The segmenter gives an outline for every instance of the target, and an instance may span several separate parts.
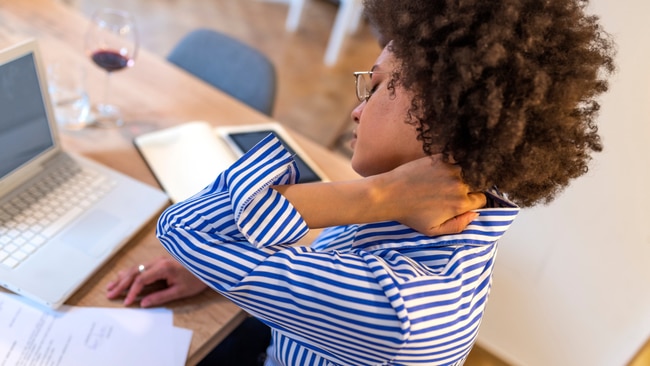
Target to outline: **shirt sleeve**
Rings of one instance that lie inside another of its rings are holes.
[[[478,258],[471,261],[450,263],[448,274],[437,271],[433,272],[409,258],[391,250],[386,250],[382,259],[364,249],[330,247],[330,249],[291,245],[308,232],[308,228],[297,211],[285,198],[270,187],[274,185],[296,183],[298,172],[291,155],[275,137],[269,136],[225,171],[210,185],[196,195],[167,209],[159,218],[157,234],[164,247],[187,268],[211,287],[298,344],[341,364],[378,364],[391,359],[402,350],[413,331],[419,332],[425,319],[440,317],[431,328],[437,332],[442,324],[468,317],[464,300],[474,297],[460,273],[473,271],[491,266],[493,246],[473,249],[467,253]],[[403,234],[391,229],[389,234],[371,242],[392,243]],[[420,292],[417,287],[435,293],[425,305],[419,302]],[[451,302],[446,307],[437,306],[433,313],[422,310],[440,301]],[[414,308],[405,302],[403,293],[414,292]],[[421,281],[422,276],[430,276],[430,283]]]
[[[308,233],[308,227],[293,206],[270,186],[297,182],[298,173],[291,155],[276,138],[269,136],[220,175],[213,183],[191,198],[170,207],[162,214],[158,222],[157,235],[163,246],[180,262],[212,288],[220,292],[247,311],[283,332],[296,335],[324,348],[333,341],[332,328],[343,332],[335,337],[343,345],[354,339],[366,348],[370,339],[384,358],[400,347],[405,332],[403,325],[380,283],[377,270],[365,257],[354,253],[318,252],[312,248],[290,245]],[[383,338],[377,342],[377,330],[383,334]]]
[[[158,236],[163,241],[166,232],[177,229],[186,229],[193,232],[209,235],[206,239],[243,240],[256,247],[292,243],[298,240],[308,232],[308,227],[297,212],[285,198],[270,187],[274,185],[291,184],[296,182],[299,177],[297,168],[291,155],[274,135],[269,135],[243,156],[225,171],[221,173],[213,183],[189,199],[172,206],[163,213],[158,223]],[[227,237],[219,237],[225,233]]]

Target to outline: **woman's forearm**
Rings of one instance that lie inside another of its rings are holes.
[[[382,212],[381,207],[378,203],[377,193],[373,192],[371,184],[371,178],[366,178],[349,181],[275,186],[273,188],[287,198],[300,214],[310,228],[321,228],[333,226],[390,220],[389,216]]]
[[[468,186],[461,181],[459,168],[453,165],[444,163],[435,157],[426,157],[403,165],[392,171],[374,176],[356,180],[340,182],[304,184],[278,186],[272,187],[287,198],[297,210],[310,228],[319,228],[338,225],[353,224],[383,221],[398,221],[422,232],[428,231],[459,215],[481,207],[485,204],[484,194],[470,192]]]

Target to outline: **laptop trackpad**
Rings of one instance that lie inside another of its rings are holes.
[[[98,210],[94,210],[82,218],[59,237],[61,241],[91,256],[95,257],[101,255],[109,248],[114,247],[115,242],[120,239],[112,232],[118,225],[121,219],[104,211]]]

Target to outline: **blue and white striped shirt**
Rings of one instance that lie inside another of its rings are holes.
[[[461,234],[427,237],[395,221],[326,228],[311,246],[291,245],[308,233],[308,227],[290,203],[269,186],[296,183],[298,173],[292,158],[277,139],[269,136],[220,175],[213,183],[191,198],[168,208],[158,221],[158,237],[168,251],[202,280],[273,329],[273,341],[268,351],[267,365],[452,365],[461,362],[467,355],[476,337],[490,287],[497,241],[511,224],[520,209],[497,195],[491,198],[497,208],[479,209],[480,215]]]

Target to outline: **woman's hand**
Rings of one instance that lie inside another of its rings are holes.
[[[161,257],[144,264],[144,270],[140,271],[137,267],[120,271],[116,280],[109,283],[107,287],[107,298],[114,299],[125,294],[124,305],[129,306],[137,300],[138,296],[142,295],[140,302],[140,307],[149,307],[158,306],[171,301],[196,295],[207,288],[205,284],[174,259],[170,257]],[[167,285],[149,292],[147,287],[162,282]]]
[[[463,230],[478,214],[471,211],[485,206],[486,200],[485,195],[481,193],[471,192],[469,187],[462,181],[460,167],[442,161],[441,155],[434,155],[409,162],[387,173],[376,176],[378,180],[377,188],[374,192],[377,198],[393,215],[393,219],[426,235],[436,235],[457,233]]]
[[[426,235],[435,235],[459,233],[478,215],[470,211],[483,207],[487,201],[483,193],[471,193],[468,186],[462,181],[460,167],[443,162],[440,155],[415,160],[398,167],[392,171],[352,181],[329,182],[273,186],[275,190],[286,197],[297,210],[310,228],[320,228],[332,226],[385,221],[398,221]]]

